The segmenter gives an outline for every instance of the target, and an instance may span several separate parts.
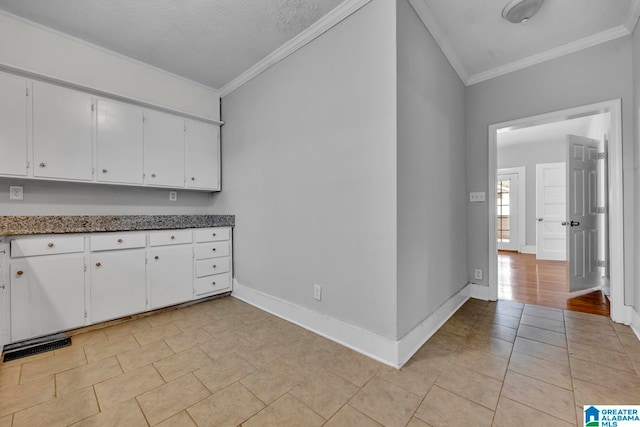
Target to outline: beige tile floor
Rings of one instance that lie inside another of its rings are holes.
[[[614,324],[605,317],[508,302],[468,301],[412,358],[401,370],[393,369],[241,302],[229,296],[73,336],[73,346],[0,365],[0,426],[193,426],[407,426],[515,426],[534,418],[537,425],[552,426],[577,425],[583,404],[640,404],[640,343],[628,327]]]

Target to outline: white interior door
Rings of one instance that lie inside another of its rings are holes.
[[[507,250],[518,251],[519,247],[519,242],[518,233],[519,229],[518,194],[518,174],[512,173],[508,174],[498,174],[497,179],[497,204],[496,208],[497,215],[496,219],[497,229],[497,250]]]
[[[542,260],[567,260],[566,245],[566,228],[564,224],[566,220],[566,165],[563,163],[536,164],[536,217],[537,221],[536,234],[536,258]]]
[[[568,235],[567,249],[569,261],[569,287],[571,292],[601,286],[601,278],[597,264],[598,245],[597,228],[597,163],[598,141],[588,138],[571,135],[566,136],[568,165],[567,172],[567,198],[569,202],[567,207]]]

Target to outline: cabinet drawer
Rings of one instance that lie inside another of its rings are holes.
[[[196,261],[196,277],[201,277],[210,275],[215,274],[225,273],[230,271],[230,260],[228,256],[224,258],[219,258],[200,260]]]
[[[109,234],[94,236],[90,236],[90,245],[92,251],[99,251],[123,249],[138,248],[144,248],[146,245],[146,237],[144,233],[117,233],[115,234]]]
[[[195,294],[196,296],[214,292],[220,292],[231,289],[231,277],[230,273],[226,273],[222,274],[218,274],[199,278],[195,280],[194,287]]]
[[[11,240],[11,257],[17,257],[72,253],[84,252],[84,237],[80,236],[47,236],[49,237],[25,238]]]
[[[230,239],[230,228],[208,228],[206,229],[198,229],[194,231],[195,237],[195,241],[199,242],[222,241]]]
[[[202,259],[218,257],[224,257],[229,256],[230,252],[230,243],[227,241],[218,242],[203,244],[198,244],[195,249],[195,256],[197,260]]]
[[[192,243],[192,232],[189,230],[169,230],[167,231],[151,232],[149,236],[149,246],[159,246]]]

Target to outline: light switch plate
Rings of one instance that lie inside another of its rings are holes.
[[[21,186],[10,186],[9,197],[10,200],[23,200],[24,193],[23,192],[23,187]]]
[[[486,201],[485,200],[485,192],[471,192],[469,196],[469,201],[473,203],[482,202]]]

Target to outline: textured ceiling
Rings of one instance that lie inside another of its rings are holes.
[[[452,63],[458,62],[461,69],[456,71],[473,81],[475,76],[547,52],[551,50],[627,24],[634,14],[637,2],[630,0],[545,0],[538,14],[525,24],[512,24],[502,18],[500,13],[509,0],[412,0],[413,3],[423,2],[430,15],[431,24],[430,29],[436,38],[448,45],[450,51],[445,53],[454,55]]]
[[[342,2],[341,0],[93,0],[0,0],[0,9],[97,45],[214,88],[219,89],[311,25]]]

